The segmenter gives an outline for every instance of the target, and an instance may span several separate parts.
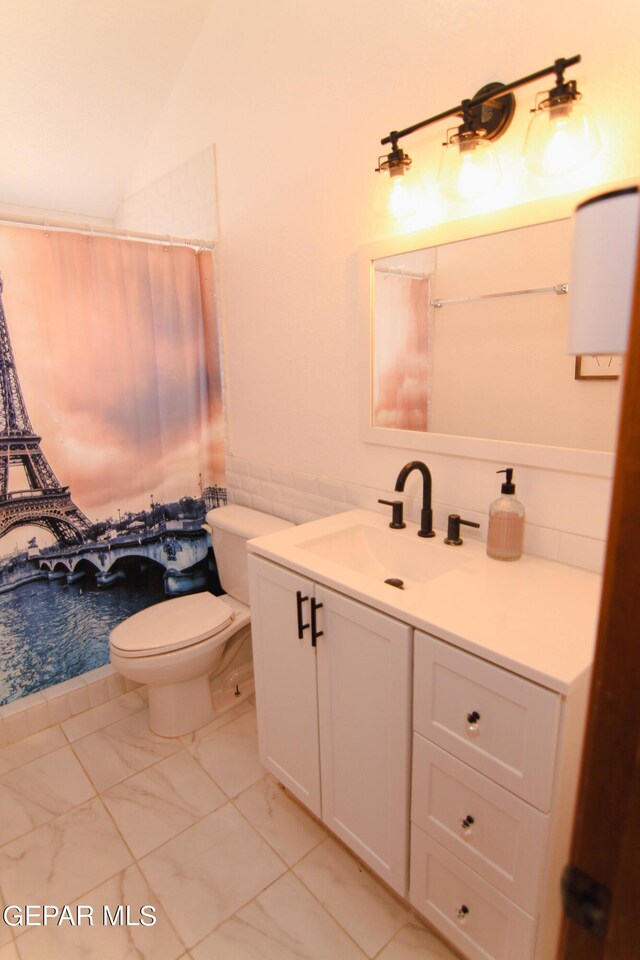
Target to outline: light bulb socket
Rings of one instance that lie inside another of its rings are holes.
[[[479,143],[488,140],[486,133],[483,129],[466,129],[464,124],[457,128],[452,128],[447,131],[447,140],[443,142],[443,146],[452,146],[457,145],[460,153],[466,153],[475,150]]]
[[[378,157],[378,165],[375,172],[387,171],[392,178],[404,176],[412,163],[412,159],[400,148],[394,142],[393,149],[389,154]]]
[[[570,113],[572,105],[583,98],[572,82],[572,84],[566,84],[567,87],[572,86],[573,90],[562,91],[558,91],[558,87],[544,93],[540,93],[536,95],[536,105],[529,111],[534,114],[546,110],[561,116],[563,109],[566,115]],[[542,96],[542,100],[537,99]]]
[[[581,95],[577,88],[576,80],[565,81],[564,76],[564,70],[568,64],[564,59],[555,60],[556,85],[545,94],[536,94],[536,106],[530,111],[534,113],[538,110],[548,110],[554,112],[556,116],[562,116],[562,107],[566,110],[566,116],[570,113],[572,103],[581,99]],[[538,97],[543,95],[544,99],[538,102]]]

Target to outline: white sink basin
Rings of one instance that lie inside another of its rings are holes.
[[[355,509],[249,540],[247,551],[299,576],[290,585],[292,590],[331,590],[382,612],[421,631],[441,637],[474,654],[488,660],[562,694],[581,687],[588,677],[599,610],[600,579],[597,575],[553,561],[525,555],[516,563],[499,563],[487,557],[485,545],[470,533],[462,546],[445,545],[441,529],[434,538],[419,538],[417,524],[409,521],[405,529],[390,530],[388,513]],[[384,582],[392,577],[404,581],[402,590]]]
[[[443,545],[441,539],[417,538],[415,528],[397,531],[359,523],[311,539],[298,541],[298,548],[313,555],[371,578],[381,584],[389,578],[401,579],[405,585],[422,584],[461,566],[464,562],[463,548]]]

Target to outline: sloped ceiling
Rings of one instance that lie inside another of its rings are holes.
[[[112,219],[124,195],[126,184],[142,153],[198,33],[214,0],[0,0],[0,204],[18,205]]]

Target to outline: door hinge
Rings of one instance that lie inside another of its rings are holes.
[[[596,937],[604,939],[606,935],[611,897],[609,889],[573,865],[567,865],[563,873],[562,880],[562,900],[565,914]]]

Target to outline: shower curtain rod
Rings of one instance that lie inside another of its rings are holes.
[[[117,239],[130,240],[162,245],[166,247],[175,246],[187,246],[196,250],[203,249],[211,250],[215,247],[213,242],[196,239],[177,238],[169,235],[164,236],[134,231],[113,230],[103,227],[44,219],[17,217],[7,214],[0,214],[0,225],[20,226],[47,231],[80,233],[86,236],[105,236]]]

